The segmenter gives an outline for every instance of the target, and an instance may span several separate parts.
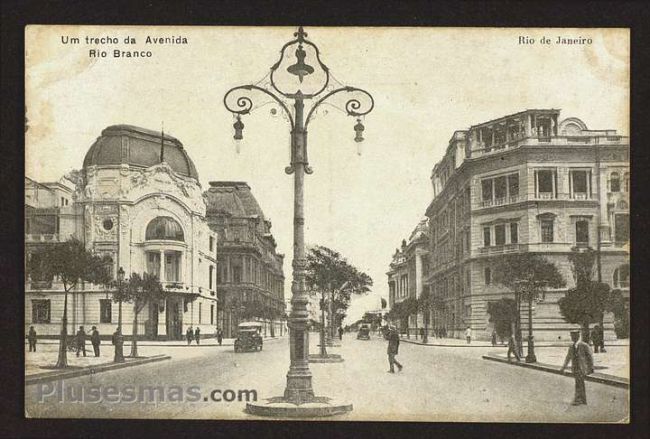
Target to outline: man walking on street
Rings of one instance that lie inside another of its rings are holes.
[[[93,345],[94,354],[95,358],[100,356],[100,335],[96,327],[97,326],[92,326],[91,341],[92,347]]]
[[[580,340],[580,330],[575,330],[570,332],[571,338],[573,342],[569,348],[566,358],[560,371],[562,374],[570,361],[572,364],[572,370],[575,381],[575,393],[572,405],[576,405],[587,404],[585,384],[585,377],[594,372],[593,363],[593,357],[590,348],[588,344]]]
[[[395,327],[391,326],[389,330],[388,339],[388,346],[387,351],[389,364],[390,368],[388,372],[390,373],[394,373],[394,365],[398,365],[397,366],[400,372],[403,368],[403,365],[398,362],[394,357],[398,354],[399,344],[399,335]]]
[[[339,339],[342,340],[343,332],[343,328],[341,327],[339,327],[338,330]]]
[[[85,346],[86,334],[83,327],[84,326],[80,326],[76,336],[77,351],[76,356],[79,357],[80,351],[83,351],[83,356],[86,357],[86,351]]]
[[[514,334],[511,333],[508,340],[508,350],[507,354],[508,362],[511,362],[511,354],[515,354],[514,355],[518,363],[519,362],[521,361],[517,347],[515,339]]]
[[[193,338],[193,330],[191,326],[187,329],[186,334],[186,338],[188,347],[191,343]]]
[[[33,326],[30,326],[29,332],[28,332],[29,352],[36,352],[36,347],[37,335],[35,330]]]
[[[472,333],[471,332],[471,328],[469,327],[468,326],[465,332],[465,336],[467,341],[467,344],[470,344],[471,342],[471,337]]]
[[[604,348],[604,331],[600,325],[596,324],[593,329],[591,337],[593,342],[594,348],[594,353],[599,353],[599,351],[602,353],[606,352]]]
[[[201,328],[197,327],[194,333],[195,341],[196,339],[196,344],[199,345],[200,343],[200,329]]]

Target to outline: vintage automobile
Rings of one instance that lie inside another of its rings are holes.
[[[263,344],[262,336],[260,335],[262,324],[258,322],[243,322],[238,325],[237,332],[237,336],[234,342],[234,351],[236,352],[253,351],[262,350]]]
[[[359,328],[357,335],[357,339],[362,339],[369,340],[370,338],[370,329],[369,325],[365,324],[362,324]]]

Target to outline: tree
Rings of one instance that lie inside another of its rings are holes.
[[[345,316],[345,311],[349,306],[352,294],[359,295],[367,293],[373,284],[371,277],[350,264],[340,253],[323,246],[315,246],[309,249],[307,256],[307,271],[306,282],[309,290],[314,294],[320,294],[323,301],[327,296],[331,302],[331,331],[335,328]],[[335,316],[338,316],[339,322],[335,321]]]
[[[406,320],[407,332],[408,336],[408,320],[411,315],[416,314],[417,316],[418,308],[418,304],[417,300],[413,297],[408,297],[402,301],[402,306],[401,310],[402,312],[401,319]]]
[[[517,317],[517,308],[515,300],[508,298],[504,298],[493,302],[488,302],[488,306],[487,311],[490,316],[489,321],[494,324],[496,332],[500,339],[508,338],[511,334],[513,329],[512,329]]]
[[[432,311],[444,312],[447,308],[447,305],[445,301],[442,297],[436,295],[432,295],[430,298],[430,307]]]
[[[139,314],[146,305],[153,302],[158,301],[163,298],[165,293],[161,284],[157,276],[147,273],[141,275],[137,273],[132,273],[127,285],[123,290],[126,296],[124,301],[133,303],[134,307],[134,315],[132,337],[132,344],[130,357],[138,357],[137,341],[138,331],[138,318]]]
[[[68,293],[77,287],[80,282],[89,282],[99,285],[107,285],[110,281],[110,272],[107,268],[110,263],[109,259],[98,256],[87,250],[82,242],[74,237],[64,242],[53,244],[36,255],[32,255],[27,265],[27,272],[44,279],[58,278],[63,285],[64,291],[64,306],[60,336],[58,359],[55,368],[67,368],[67,345],[68,341],[67,330],[67,313]]]
[[[427,343],[428,341],[429,320],[429,316],[431,308],[431,302],[432,296],[431,296],[429,288],[424,288],[418,300],[418,309],[423,312],[424,326],[424,332],[423,343]]]
[[[610,288],[608,284],[592,280],[597,252],[590,248],[584,249],[574,248],[569,256],[576,285],[566,293],[565,297],[561,298],[558,302],[562,316],[569,323],[579,324],[582,328],[583,340],[589,342],[589,325],[593,323],[602,322],[604,312],[614,303],[610,298]]]
[[[565,280],[555,264],[540,255],[528,253],[502,255],[497,258],[493,267],[493,279],[496,284],[502,285],[514,292],[515,296],[517,314],[515,331],[519,348],[521,350],[521,335],[520,312],[522,298],[528,300],[528,346],[529,350],[527,358],[527,362],[534,362],[535,360],[532,330],[532,305],[544,288],[560,288],[565,286]]]

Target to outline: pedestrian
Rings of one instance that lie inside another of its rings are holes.
[[[471,337],[472,335],[470,326],[469,328],[468,326],[465,332],[465,336],[467,341],[467,344],[470,344],[471,342]]]
[[[197,328],[195,330],[194,335],[196,342],[197,345],[201,344],[200,343],[200,329],[197,325]]]
[[[424,339],[424,335],[425,331],[424,328],[420,328],[420,336],[422,340]]]
[[[86,334],[84,330],[83,326],[80,326],[78,331],[76,335],[76,339],[77,351],[76,356],[79,357],[80,352],[83,351],[83,356],[86,357],[86,351],[85,346]]]
[[[508,341],[508,349],[507,354],[508,362],[511,362],[511,354],[515,354],[514,355],[518,363],[519,362],[521,361],[518,350],[514,335],[515,334],[510,334]]]
[[[100,335],[96,327],[97,326],[92,326],[91,341],[92,347],[93,345],[94,354],[95,358],[100,356]]]
[[[342,340],[343,332],[344,332],[342,327],[340,326],[339,325],[338,331],[339,339]]]
[[[596,324],[593,329],[591,336],[593,342],[594,348],[594,353],[599,353],[599,351],[602,353],[606,352],[604,348],[604,333],[602,327],[598,324]]]
[[[118,341],[118,338],[120,334],[120,330],[119,326],[113,334],[112,333],[111,341],[112,345],[116,345]]]
[[[492,346],[496,346],[497,342],[497,335],[496,330],[493,330],[491,336],[491,342]]]
[[[29,352],[36,352],[36,348],[37,336],[36,332],[33,326],[30,326],[29,332],[28,332]]]
[[[223,337],[223,333],[221,329],[219,327],[216,332],[216,336],[219,346],[223,345],[222,344]]]
[[[560,371],[562,374],[570,361],[572,364],[572,370],[575,381],[575,390],[574,399],[571,405],[576,405],[587,404],[585,384],[585,377],[594,372],[593,363],[593,357],[589,345],[580,339],[580,330],[575,330],[570,332],[572,343],[569,348],[563,365]]]
[[[394,365],[397,365],[399,371],[403,370],[403,365],[398,362],[395,357],[398,353],[400,338],[399,340],[399,335],[395,327],[391,326],[388,332],[388,346],[387,351],[389,364],[390,368],[388,372],[390,373],[394,373]]]
[[[191,343],[193,339],[193,333],[194,333],[192,328],[191,326],[187,329],[186,334],[186,338],[188,347]]]

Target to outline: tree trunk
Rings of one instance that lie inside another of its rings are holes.
[[[58,358],[56,363],[55,368],[68,368],[67,357],[67,312],[68,292],[64,287],[64,311],[62,321],[62,326],[60,336]]]
[[[138,327],[138,313],[139,315],[138,309],[137,302],[134,306],[134,317],[132,333],[132,344],[130,356],[134,358],[138,357],[137,341]]]
[[[582,339],[585,343],[589,344],[590,342],[590,338],[589,321],[585,321],[582,325]]]

